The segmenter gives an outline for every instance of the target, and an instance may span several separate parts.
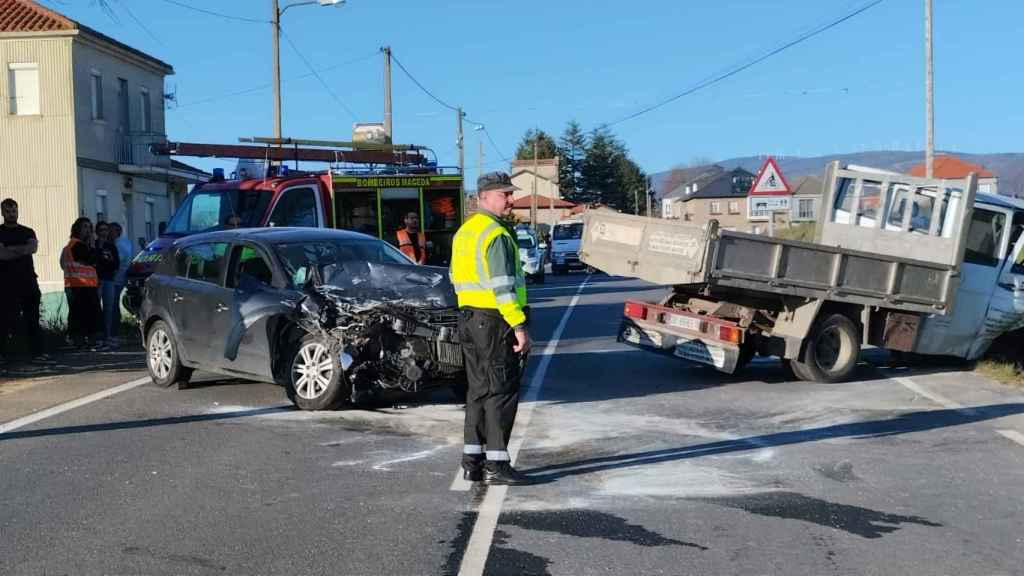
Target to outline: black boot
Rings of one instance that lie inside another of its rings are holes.
[[[515,470],[508,461],[487,461],[484,466],[484,482],[489,485],[525,485],[534,482],[531,478]]]
[[[461,466],[463,470],[463,479],[472,482],[481,482],[484,478],[484,460],[482,455],[463,455]]]

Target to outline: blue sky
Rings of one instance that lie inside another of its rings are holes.
[[[535,126],[557,135],[573,117],[587,129],[621,118],[866,4],[868,0],[544,0],[350,0],[342,7],[303,6],[288,10],[281,23],[286,34],[317,70],[331,89],[358,117],[354,118],[310,75],[285,39],[281,44],[285,136],[348,140],[352,122],[383,120],[382,45],[390,45],[396,57],[429,89],[446,102],[463,106],[469,118],[485,123],[502,155],[511,156],[524,130]],[[873,149],[921,149],[924,141],[923,0],[886,0],[872,9],[737,75],[612,129],[643,168],[654,173],[698,158],[715,159],[767,153],[808,156]],[[190,11],[163,0],[107,0],[116,14],[116,22],[92,0],[48,0],[43,3],[87,25],[171,63],[177,72],[165,85],[178,99],[167,111],[167,133],[172,140],[231,143],[239,136],[272,134],[272,92],[269,86],[240,96],[231,93],[271,83],[271,25],[233,21]],[[935,0],[936,147],[967,152],[1017,152],[1024,122],[1020,99],[1022,72],[1019,60],[1024,3],[1017,0]],[[455,115],[419,90],[396,66],[393,86],[395,141],[431,145],[445,165],[456,165]],[[184,3],[246,18],[270,20],[270,2],[263,0],[178,0]],[[479,141],[485,144],[485,171],[507,166],[485,136],[466,127],[467,182],[475,180]],[[193,165],[233,168],[218,160],[194,161]]]

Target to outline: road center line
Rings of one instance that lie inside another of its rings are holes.
[[[488,489],[480,508],[458,572],[459,576],[475,576],[483,574],[502,506],[507,493],[508,486],[493,486]],[[508,447],[511,464],[515,464],[536,404],[546,373],[563,332],[583,290],[590,278],[589,274],[580,285],[560,321],[546,347],[524,397],[522,407]]]
[[[85,396],[81,398],[51,407],[18,419],[0,425],[0,435],[34,423],[69,411],[137,387],[150,382],[151,378],[147,376]]]

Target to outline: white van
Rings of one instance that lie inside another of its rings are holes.
[[[571,269],[584,269],[587,265],[580,261],[579,255],[581,240],[583,233],[583,219],[569,219],[560,221],[554,225],[552,232],[552,246],[551,250],[552,272],[556,275],[567,273]]]

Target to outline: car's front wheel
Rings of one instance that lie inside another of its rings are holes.
[[[187,383],[192,374],[193,370],[182,365],[177,343],[168,325],[163,320],[158,320],[151,326],[147,336],[146,348],[147,352],[147,369],[154,384],[161,387],[167,387],[179,383]]]
[[[289,399],[301,410],[325,410],[333,408],[341,401],[349,397],[351,393],[338,356],[332,353],[330,347],[316,336],[309,334],[300,341],[292,359],[287,388]]]

